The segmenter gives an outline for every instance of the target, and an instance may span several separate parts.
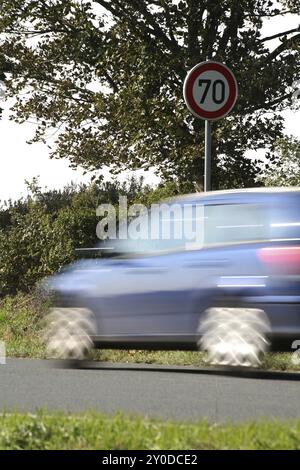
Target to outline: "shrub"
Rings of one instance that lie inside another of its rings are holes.
[[[70,185],[60,191],[56,190],[42,192],[35,178],[31,183],[27,183],[29,191],[28,197],[15,202],[9,201],[0,210],[0,296],[13,295],[20,291],[29,292],[35,284],[46,276],[50,275],[75,259],[75,247],[92,247],[99,241],[96,236],[96,228],[98,220],[96,216],[96,209],[99,204],[106,203],[118,204],[119,195],[124,195],[128,197],[128,203],[141,202],[148,205],[161,199],[178,193],[180,189],[176,183],[169,183],[154,189],[143,185],[143,179],[132,178],[123,184],[117,181],[105,182],[101,179],[87,185]]]

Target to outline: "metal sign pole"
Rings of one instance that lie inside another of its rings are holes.
[[[205,120],[205,153],[204,176],[204,191],[210,191],[212,188],[212,178],[211,174],[212,160],[211,152],[212,134],[212,122],[226,116],[232,109],[236,101],[238,93],[238,89],[236,80],[230,69],[225,65],[213,60],[207,60],[196,65],[189,71],[185,79],[183,87],[183,94],[185,102],[188,108],[195,117]]]
[[[211,190],[211,121],[207,120],[205,120],[205,155],[204,176],[204,191],[206,192]]]

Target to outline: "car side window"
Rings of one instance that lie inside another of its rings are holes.
[[[269,231],[268,212],[265,206],[257,204],[221,204],[219,205],[206,205],[204,212],[205,218],[204,241],[205,246],[217,244],[225,244],[261,240],[267,239],[269,235]]]

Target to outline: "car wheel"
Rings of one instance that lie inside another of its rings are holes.
[[[269,347],[269,343],[267,336],[270,329],[270,324],[267,316],[263,310],[251,308],[211,308],[206,311],[200,322],[199,327],[200,340],[198,346],[207,353],[207,360],[210,364],[217,365],[231,366],[258,367]]]
[[[75,366],[79,362],[89,359],[93,348],[92,336],[96,333],[96,326],[94,316],[91,310],[83,308],[55,308],[51,309],[47,317],[44,332],[44,337],[46,349],[46,354],[48,358],[66,360],[70,366]]]

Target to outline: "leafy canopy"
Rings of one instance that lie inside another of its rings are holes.
[[[182,96],[182,87],[187,71],[198,62],[211,58],[227,64],[235,73],[239,86],[239,100],[230,116],[213,124],[214,188],[253,185],[259,168],[258,162],[245,159],[245,150],[267,147],[267,158],[272,158],[275,140],[284,136],[283,119],[278,112],[292,106],[292,83],[300,74],[299,48],[300,28],[286,28],[267,38],[262,35],[262,20],[299,12],[299,1],[232,0],[96,0],[92,2],[81,0],[2,0],[0,27],[2,34],[1,51],[13,67],[7,81],[9,93],[17,98],[13,116],[20,122],[33,117],[39,122],[34,140],[44,140],[49,128],[58,128],[51,155],[61,158],[67,157],[74,166],[81,165],[87,169],[100,169],[108,165],[116,173],[124,169],[154,168],[166,179],[177,178],[192,185],[202,185],[204,145],[204,123],[194,118],[185,107]],[[273,38],[279,39],[279,45],[271,52],[267,46]]]
[[[290,136],[279,140],[276,144],[276,149],[277,157],[273,163],[266,169],[261,180],[265,186],[300,186],[300,141]]]

